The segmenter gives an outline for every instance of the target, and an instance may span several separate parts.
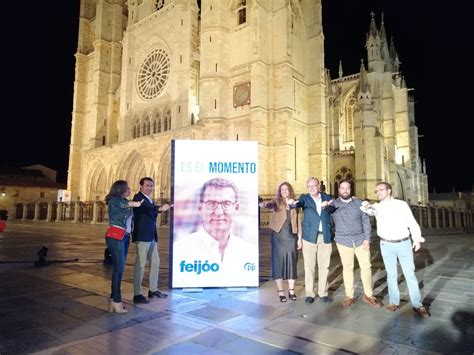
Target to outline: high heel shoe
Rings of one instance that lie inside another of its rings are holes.
[[[119,303],[113,302],[111,302],[112,307],[111,308],[113,313],[122,314],[128,313],[127,312],[127,310],[123,308],[123,306],[122,302],[117,302]]]
[[[280,302],[287,302],[287,300],[286,296],[282,295],[279,295]],[[283,290],[278,290],[278,293],[281,293],[279,292],[283,293],[285,291]]]
[[[293,300],[291,301],[296,301],[297,297],[295,293],[294,294],[294,289],[289,289],[288,291],[288,295],[289,299]],[[290,293],[290,291],[293,291],[293,293]]]

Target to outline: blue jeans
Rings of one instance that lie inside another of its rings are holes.
[[[412,306],[415,308],[422,307],[420,291],[415,273],[415,268],[411,241],[409,239],[405,241],[397,243],[393,243],[381,241],[381,251],[387,274],[387,281],[389,297],[389,303],[392,304],[399,305],[400,301],[400,297],[398,285],[397,264],[397,259],[399,260],[407,285]]]
[[[121,282],[122,278],[125,268],[125,263],[128,252],[130,237],[127,233],[122,240],[118,240],[111,238],[106,238],[106,244],[111,254],[113,262],[112,283],[111,289],[112,289],[111,297],[113,300],[113,302],[121,302]]]

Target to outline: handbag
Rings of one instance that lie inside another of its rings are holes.
[[[112,226],[109,226],[106,232],[106,237],[118,240],[122,240],[124,237],[126,233],[126,229],[116,226],[110,225]]]

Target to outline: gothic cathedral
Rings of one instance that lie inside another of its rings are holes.
[[[202,0],[199,8],[196,0],[81,0],[68,179],[68,187],[74,199],[88,200],[103,199],[114,180],[125,179],[135,191],[142,176],[149,176],[155,179],[156,196],[170,197],[171,139],[238,140],[259,141],[260,194],[273,194],[280,181],[290,181],[298,192],[306,192],[306,178],[314,176],[325,182],[326,192],[334,193],[340,179],[352,178],[357,196],[374,199],[375,182],[384,180],[393,184],[395,196],[416,203],[427,204],[427,176],[418,154],[418,134],[414,119],[414,102],[399,71],[399,61],[394,45],[388,43],[383,23],[379,29],[372,17],[367,38],[368,69],[362,62],[360,73],[344,77],[341,66],[338,79],[331,79],[324,65],[324,40],[322,24],[321,0]]]

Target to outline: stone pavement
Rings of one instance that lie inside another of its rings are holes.
[[[331,263],[330,288],[334,303],[325,304],[317,300],[311,306],[304,303],[303,268],[301,254],[298,266],[300,276],[295,289],[300,298],[295,302],[279,303],[274,282],[269,281],[270,265],[270,236],[268,232],[261,232],[260,244],[261,264],[260,287],[241,292],[224,289],[206,289],[201,293],[184,292],[180,289],[169,290],[169,298],[153,300],[147,305],[133,306],[131,301],[134,254],[133,244],[130,249],[123,285],[128,312],[125,316],[106,313],[107,297],[110,291],[111,267],[102,263],[105,225],[53,224],[8,222],[7,230],[0,236],[0,355],[37,352],[47,354],[246,354],[337,354],[352,353],[375,354],[426,354],[431,353],[472,354],[474,350],[474,269],[472,265],[474,254],[474,234],[442,235],[428,235],[423,249],[416,256],[417,273],[426,305],[430,305],[432,318],[420,319],[414,315],[408,302],[405,283],[401,277],[402,309],[394,314],[372,308],[360,300],[351,309],[342,309],[343,287],[339,257],[334,247]],[[374,243],[372,253],[375,293],[387,303],[387,288],[378,243]],[[159,246],[161,259],[160,290],[168,290],[168,230],[162,228]],[[36,252],[44,245],[49,248],[47,260],[58,260],[46,267],[33,267],[33,261],[37,259]],[[361,295],[363,290],[356,270],[356,293]]]

